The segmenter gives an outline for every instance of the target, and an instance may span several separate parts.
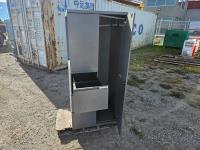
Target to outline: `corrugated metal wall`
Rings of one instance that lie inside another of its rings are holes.
[[[15,48],[16,47],[15,44],[14,34],[12,26],[11,20],[4,20],[4,22],[6,26],[6,31],[8,35],[8,43],[11,48]]]
[[[49,70],[53,70],[59,68],[67,66],[67,57],[65,27],[65,11],[59,11],[58,8],[59,4],[59,0],[45,1],[47,0],[8,0],[10,10],[10,14],[12,21],[15,39],[16,40],[18,57],[29,63],[34,64],[48,68]]]
[[[65,18],[65,14],[68,9],[77,9],[105,11],[120,11],[132,13],[136,13],[136,18],[133,31],[133,38],[132,47],[134,48],[146,45],[152,43],[155,29],[156,15],[148,12],[145,12],[131,6],[130,6],[116,2],[111,2],[107,0],[8,0],[13,27],[17,50],[18,56],[23,59],[32,64],[37,64],[35,65],[46,67],[50,70],[53,70],[59,68],[66,67],[67,63],[67,44]]]
[[[26,0],[28,1],[18,0],[10,0],[8,1],[10,8],[10,15],[12,20],[14,33],[15,38],[17,47],[17,53],[19,58],[24,60],[30,63],[37,64],[42,66],[47,67],[45,52],[45,48],[42,22],[40,5],[39,1],[34,1]]]

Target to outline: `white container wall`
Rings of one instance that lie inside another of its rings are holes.
[[[153,39],[155,30],[156,19],[156,15],[149,12],[142,11],[138,9],[131,6],[112,1],[104,0],[8,0],[9,10],[12,21],[13,28],[17,51],[18,57],[25,61],[29,63],[34,64],[48,68],[49,70],[53,70],[65,67],[67,66],[67,44],[65,20],[65,15],[68,10],[82,9],[86,10],[95,11],[119,11],[132,13],[136,13],[135,19],[135,23],[133,27],[133,38],[132,47],[135,48],[150,44],[152,44]]]
[[[65,0],[65,4],[67,2],[67,9],[83,9],[87,10],[106,11],[115,11],[120,12],[118,11],[125,12],[134,13],[136,14],[135,18],[135,22],[133,32],[133,36],[132,40],[133,40],[132,44],[132,48],[136,48],[150,44],[152,44],[153,38],[154,38],[156,22],[157,16],[154,14],[150,12],[146,12],[138,9],[132,6],[126,5],[118,2],[105,0],[69,0]]]

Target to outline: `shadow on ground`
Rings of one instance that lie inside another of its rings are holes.
[[[37,69],[27,65],[19,63],[22,68],[32,80],[48,98],[50,100],[52,104],[54,104],[57,109],[67,109],[69,108],[68,89],[68,85],[67,70],[63,70],[56,72],[49,72]],[[58,137],[60,141],[60,145],[67,146],[67,149],[70,149],[70,146],[73,149],[110,149],[108,148],[115,149],[116,141],[116,140],[113,139],[120,139],[120,137],[117,128],[113,127],[110,128],[101,130],[88,133],[80,134],[73,135],[66,131],[60,132],[58,132]]]
[[[12,51],[9,47],[5,46],[0,46],[0,54],[12,52]]]
[[[20,65],[23,69],[29,76],[34,82],[43,92],[54,105],[59,109],[64,109],[69,108],[68,93],[67,74],[67,70],[64,70],[56,72],[51,73],[37,69],[27,65],[21,64]],[[115,149],[116,145],[117,141],[121,138],[120,137],[119,133],[116,127],[110,127],[110,128],[92,132],[88,133],[80,134],[73,135],[66,131],[60,132],[58,132],[58,137],[60,141],[60,145],[67,146],[67,149],[71,147],[73,149]]]
[[[113,127],[111,128],[109,128],[93,132],[90,132],[81,134],[73,135],[68,134],[68,132],[64,131],[62,133],[58,133],[58,136],[62,145],[68,145],[70,148],[70,144],[75,149],[93,150],[96,149],[121,149],[125,146],[122,145],[122,139],[117,130],[117,128]],[[74,147],[74,143],[77,143],[77,140],[79,144]]]
[[[20,64],[20,65],[23,69],[29,76],[34,82],[43,92],[48,98],[55,106],[55,107],[59,109],[68,108],[69,104],[68,93],[67,72],[67,70],[63,70],[58,72],[51,72],[51,73],[46,71],[40,70],[24,64]]]
[[[32,80],[43,92],[48,98],[55,106],[55,107],[59,109],[64,108],[68,108],[69,104],[68,94],[68,90],[67,85],[68,87],[67,78],[67,70],[63,70],[58,72],[52,72],[52,73],[35,68],[31,66],[29,66],[25,64],[19,63],[22,68]],[[12,50],[7,46],[0,46],[0,54],[4,54],[8,53],[10,55],[14,55],[14,50]]]

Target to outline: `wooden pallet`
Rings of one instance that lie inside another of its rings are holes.
[[[106,129],[113,127],[117,125],[116,121],[111,121],[103,123],[100,123],[93,127],[89,127],[80,129],[73,130],[72,127],[72,116],[70,111],[66,110],[59,109],[57,113],[56,124],[56,130],[60,133],[58,134],[75,135],[83,133],[93,132]]]
[[[182,65],[191,66],[200,67],[200,59],[185,58],[181,56],[165,55],[163,55],[156,59],[154,59],[154,61],[164,63],[176,65]]]

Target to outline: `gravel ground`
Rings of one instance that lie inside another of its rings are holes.
[[[200,74],[186,73],[177,70],[178,66],[159,65],[155,66],[147,67],[142,71],[130,72],[130,77],[137,80],[138,84],[128,86],[127,91],[124,108],[122,131],[121,137],[116,128],[108,129],[92,133],[81,134],[77,136],[68,136],[64,134],[59,136],[55,128],[56,113],[59,108],[69,108],[69,103],[67,91],[67,75],[66,71],[61,71],[54,73],[49,73],[35,69],[25,65],[18,63],[10,52],[0,50],[0,141],[0,149],[10,150],[21,149],[33,149],[52,150],[56,149],[60,150],[65,149],[65,150],[84,149],[90,150],[99,149],[121,149],[152,149],[154,150],[167,149],[171,150],[176,149],[181,149],[196,150],[200,149]]]

